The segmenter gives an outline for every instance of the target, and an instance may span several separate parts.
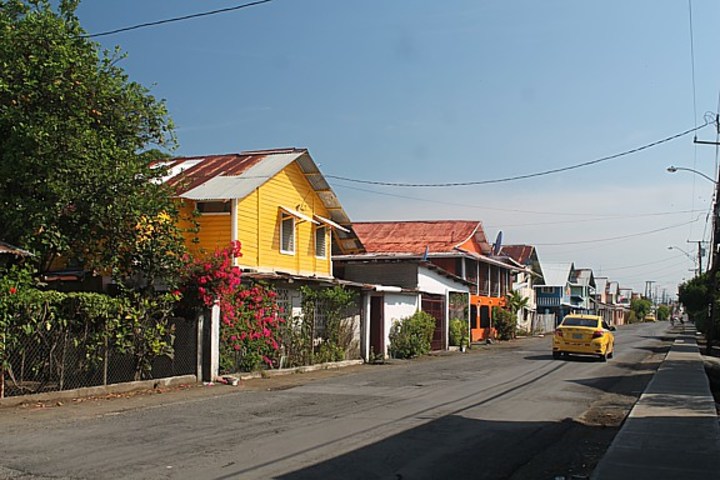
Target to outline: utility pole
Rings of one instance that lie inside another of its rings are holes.
[[[718,311],[715,298],[718,290],[718,281],[717,277],[718,267],[718,250],[720,238],[720,221],[717,220],[720,213],[720,167],[717,173],[717,179],[715,183],[716,188],[715,193],[713,211],[713,233],[711,247],[712,247],[709,272],[711,280],[710,323],[705,333],[706,339],[706,353],[710,356],[712,349],[712,344],[715,324],[717,319]],[[720,148],[720,142],[698,141],[696,136],[693,143],[700,144],[713,145]],[[715,117],[716,134],[720,138],[720,112]]]
[[[653,285],[657,282],[653,281],[646,281],[645,284],[645,290],[644,294],[645,298],[650,299],[654,304],[653,297]]]
[[[697,276],[701,275],[702,273],[702,258],[704,254],[704,251],[703,244],[708,242],[701,240],[696,240],[698,241],[690,240],[685,241],[692,244],[697,243],[698,253],[698,265]]]

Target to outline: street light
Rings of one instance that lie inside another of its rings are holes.
[[[684,250],[679,247],[675,246],[667,246],[668,250],[677,250],[681,252],[691,260],[692,260],[694,264],[696,261],[696,259],[691,254]]]
[[[667,246],[668,250],[676,250],[682,252],[686,257],[692,261],[695,266],[695,267],[692,271],[696,273],[696,275],[700,275],[700,270],[697,266],[697,259],[692,255],[688,252],[681,248],[676,246]]]
[[[708,180],[717,186],[717,182],[713,179],[707,175],[697,170],[689,168],[683,167],[678,167],[670,165],[666,170],[670,173],[674,173],[678,171],[688,171],[696,174],[699,175]]]

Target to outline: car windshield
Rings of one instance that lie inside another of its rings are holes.
[[[562,321],[562,326],[585,327],[597,327],[598,321],[594,319],[588,319],[573,317],[567,317]]]

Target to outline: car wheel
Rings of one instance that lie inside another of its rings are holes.
[[[561,353],[559,352],[554,351],[552,354],[553,355],[553,359],[560,359],[561,355]]]
[[[607,357],[610,359],[614,358],[614,344],[612,349],[609,353]]]
[[[603,354],[601,354],[600,353],[599,358],[601,362],[606,362],[608,360],[608,356],[607,351]]]

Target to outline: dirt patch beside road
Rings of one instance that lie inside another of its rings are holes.
[[[664,358],[670,343],[664,351],[659,349],[638,365],[626,365],[622,367],[637,370],[637,375],[623,376],[614,384],[609,383],[604,386],[605,391],[578,419],[569,419],[563,422],[564,428],[557,431],[556,437],[549,442],[546,450],[534,456],[533,460],[514,473],[511,480],[584,479],[589,477],[619,431],[625,419],[635,404]]]

